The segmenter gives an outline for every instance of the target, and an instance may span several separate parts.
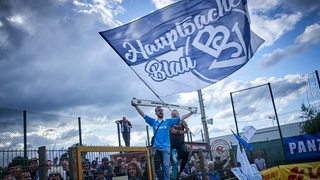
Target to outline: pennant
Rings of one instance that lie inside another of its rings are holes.
[[[247,156],[246,153],[246,151],[238,145],[237,148],[237,162],[239,163],[241,171],[245,177],[242,179],[240,180],[249,180],[256,179],[253,171]]]
[[[246,11],[246,1],[222,0],[183,0],[170,5],[166,7],[125,25],[99,33],[118,54],[123,60],[154,93],[159,96],[166,96],[177,93],[194,91],[204,88],[225,78],[246,64],[258,48],[264,41],[250,30],[249,15]]]
[[[253,151],[253,149],[250,144],[243,139],[237,135],[231,130],[233,134],[239,142],[244,148],[245,146],[247,150]]]
[[[242,133],[241,138],[245,140],[247,142],[249,142],[255,133],[256,131],[256,129],[251,125],[247,126],[246,126],[242,129],[243,131],[243,135]]]

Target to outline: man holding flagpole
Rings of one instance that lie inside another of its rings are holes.
[[[135,104],[132,101],[132,106],[136,109],[139,114],[144,118],[146,123],[150,125],[153,129],[155,135],[154,138],[154,143],[153,145],[154,149],[154,153],[159,152],[162,158],[161,157],[162,163],[162,171],[158,168],[156,168],[160,165],[155,162],[156,169],[156,173],[159,179],[162,180],[170,180],[170,149],[171,145],[170,140],[170,128],[174,125],[179,123],[181,119],[184,119],[194,113],[190,111],[188,114],[181,116],[183,117],[170,118],[164,119],[163,109],[159,106],[155,108],[155,113],[157,117],[157,119],[152,118],[147,115],[145,115],[143,111]]]

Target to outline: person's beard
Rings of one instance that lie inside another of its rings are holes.
[[[158,117],[159,119],[163,119],[163,113],[158,113]]]

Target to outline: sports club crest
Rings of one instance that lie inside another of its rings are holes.
[[[236,1],[232,0],[183,0],[159,10],[128,24],[110,30],[99,32],[103,37],[143,81],[143,82],[159,96],[164,96],[182,92],[187,92],[201,89],[210,85],[228,76],[240,68],[247,63],[257,49],[264,41],[253,33],[250,29],[249,17],[246,11],[246,2],[240,0]]]
[[[218,139],[214,141],[211,144],[211,152],[214,158],[215,157],[220,157],[222,161],[223,160],[226,159],[230,157],[230,149],[232,149],[229,144],[225,140],[221,139]]]

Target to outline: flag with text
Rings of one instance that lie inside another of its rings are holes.
[[[199,90],[225,78],[245,65],[264,41],[250,30],[250,22],[249,15],[246,10],[246,0],[183,0],[170,5],[154,12],[130,23],[105,31],[100,32],[100,34],[127,64],[152,91],[160,96],[166,96],[177,93]]]

